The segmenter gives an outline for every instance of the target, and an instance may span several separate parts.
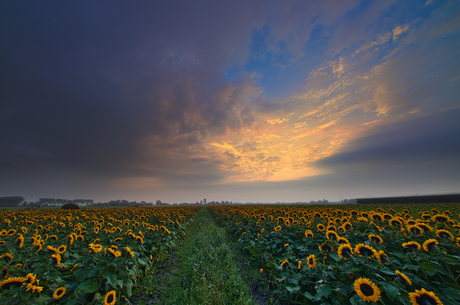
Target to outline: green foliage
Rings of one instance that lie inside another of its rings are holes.
[[[459,204],[444,204],[440,205],[338,206],[267,206],[209,207],[210,211],[218,223],[225,228],[239,250],[246,258],[249,267],[256,271],[263,269],[261,276],[263,283],[274,302],[297,304],[365,304],[354,288],[356,279],[365,278],[376,284],[381,293],[378,303],[389,304],[410,304],[409,293],[423,288],[436,294],[444,304],[458,304],[460,300],[460,238],[453,240],[442,238],[435,233],[439,229],[445,229],[458,236],[460,225]],[[363,244],[385,253],[387,259],[379,260],[376,256],[368,257],[353,253],[350,257],[342,258],[337,251],[340,245],[337,240],[327,238],[326,231],[320,231],[316,226],[320,224],[332,228],[339,236],[347,239],[353,250],[359,244]],[[404,242],[415,241],[421,244],[433,238],[440,244],[429,250],[411,250],[402,246]],[[432,228],[417,234],[408,230],[413,222],[424,223]],[[316,267],[311,269],[307,264],[307,257],[312,254],[316,256]],[[390,226],[389,219],[397,218],[402,221],[402,227]],[[449,221],[435,221],[436,214],[450,215]],[[369,238],[372,233],[378,235],[384,240],[381,244],[374,242]],[[325,243],[333,247],[332,252],[327,253],[318,247]],[[400,271],[412,281],[411,286],[394,271]],[[313,237],[307,238],[305,234],[306,230],[313,231]],[[346,230],[341,226],[348,222],[353,226]],[[426,216],[423,220],[421,216],[424,211]],[[387,217],[380,220],[379,215]],[[368,218],[358,220],[362,216]]]
[[[162,295],[165,304],[254,304],[248,287],[235,260],[233,252],[230,248],[229,242],[224,229],[217,227],[206,208],[201,208],[190,228],[190,235],[182,244],[177,254],[178,265],[182,267],[176,275],[170,279],[165,290]]]

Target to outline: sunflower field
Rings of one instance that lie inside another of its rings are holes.
[[[424,205],[384,205],[272,206],[214,206],[209,208],[218,223],[226,229],[228,233],[248,259],[249,265],[260,273],[260,281],[272,295],[273,299],[281,303],[298,304],[408,304],[460,304],[460,218],[458,204]]]
[[[126,300],[132,295],[134,287],[139,286],[143,276],[155,270],[155,266],[165,260],[168,254],[175,246],[179,239],[185,238],[185,228],[196,212],[197,206],[181,207],[91,208],[76,210],[50,209],[26,210],[0,210],[0,304],[114,304],[121,300]]]

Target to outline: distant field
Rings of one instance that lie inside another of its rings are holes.
[[[458,304],[460,300],[460,216],[459,204],[388,205],[329,205],[323,205],[181,206],[176,206],[66,210],[53,208],[28,209],[20,208],[4,208],[0,210],[0,267],[3,279],[0,285],[1,304],[120,304],[261,304],[362,304],[367,301],[389,304],[422,304],[424,300],[447,304]]]

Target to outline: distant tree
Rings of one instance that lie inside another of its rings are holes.
[[[20,196],[8,196],[4,197],[0,197],[0,207],[17,207],[23,200],[24,202],[24,197]]]
[[[162,201],[161,200],[157,200],[156,203],[156,205],[162,205]]]
[[[203,204],[206,204],[207,202],[206,198],[203,199]]]
[[[79,205],[78,205],[74,203],[67,203],[63,205],[62,208],[63,209],[78,209],[80,208]]]

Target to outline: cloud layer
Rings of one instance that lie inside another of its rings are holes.
[[[433,192],[455,191],[460,178],[450,169],[459,169],[458,147],[453,143],[460,130],[455,118],[459,107],[459,6],[455,1],[435,1],[424,3],[417,1],[346,1],[262,2],[232,1],[224,4],[211,1],[129,3],[120,1],[109,4],[88,2],[70,3],[2,3],[0,11],[0,38],[5,42],[0,48],[0,169],[0,195],[23,195],[32,197],[85,197],[103,200],[118,198],[153,201],[194,201],[205,196],[210,200],[259,201],[305,201],[326,198],[334,201],[344,196],[357,197],[370,193],[378,195],[419,192],[415,185],[408,182],[406,191],[391,182],[394,176],[417,178],[423,172],[434,179],[426,178],[423,183]],[[355,183],[340,181],[352,171]],[[361,185],[362,177],[375,177]],[[444,186],[438,179],[446,173]]]

